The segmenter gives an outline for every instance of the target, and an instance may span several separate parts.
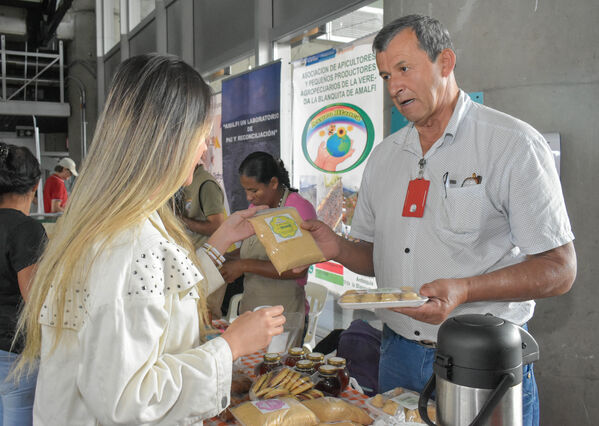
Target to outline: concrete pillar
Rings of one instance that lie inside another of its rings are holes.
[[[97,81],[95,0],[80,0],[73,3],[70,12],[73,16],[75,37],[71,40],[65,42],[66,99],[71,104],[71,115],[68,120],[69,155],[76,163],[79,168],[92,139],[98,114],[97,105]]]

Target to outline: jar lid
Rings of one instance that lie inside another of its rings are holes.
[[[303,348],[299,347],[292,347],[288,349],[288,354],[296,356],[299,356],[304,354],[304,352]]]
[[[325,375],[336,375],[337,369],[335,366],[331,365],[321,365],[318,370],[320,374]]]
[[[324,358],[324,354],[319,352],[313,352],[311,353],[310,353],[306,356],[308,360],[315,361],[322,361]]]
[[[344,366],[346,365],[346,361],[345,358],[339,357],[332,357],[328,359],[328,364],[338,367]]]
[[[314,366],[313,362],[310,360],[299,360],[298,362],[297,360],[296,367],[298,369],[305,370],[312,369]]]
[[[265,353],[263,357],[264,359],[264,361],[272,362],[280,360],[280,354],[276,353]]]

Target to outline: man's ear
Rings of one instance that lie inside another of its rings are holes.
[[[441,67],[442,76],[445,77],[449,76],[454,69],[456,64],[456,57],[455,52],[451,49],[447,48],[441,51],[437,59]]]

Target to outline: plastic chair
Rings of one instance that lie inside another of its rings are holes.
[[[323,286],[309,282],[305,286],[306,297],[310,306],[307,329],[306,335],[305,335],[303,347],[311,352],[316,344],[316,332],[318,319],[324,308],[328,293],[327,288]]]
[[[230,323],[238,317],[239,306],[242,298],[243,293],[239,293],[234,295],[230,298],[229,305],[227,315],[227,322]]]

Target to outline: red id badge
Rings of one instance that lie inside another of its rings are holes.
[[[427,197],[430,184],[430,180],[420,179],[414,179],[409,182],[404,205],[402,216],[407,217],[423,217]]]

